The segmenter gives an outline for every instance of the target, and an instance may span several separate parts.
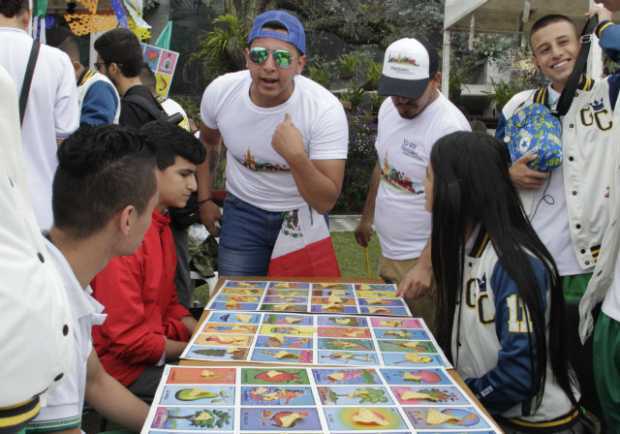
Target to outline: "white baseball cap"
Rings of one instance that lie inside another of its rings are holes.
[[[425,44],[413,38],[403,38],[392,43],[385,51],[383,67],[378,89],[379,94],[383,96],[399,96],[416,99],[423,94],[430,79],[434,76],[438,69],[438,57],[436,51]]]

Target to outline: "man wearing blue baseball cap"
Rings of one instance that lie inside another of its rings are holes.
[[[288,12],[273,10],[257,16],[248,37],[248,46],[245,50],[247,70],[221,75],[206,88],[201,103],[201,117],[204,124],[200,135],[208,150],[207,161],[198,170],[200,212],[202,221],[213,235],[219,232],[218,222],[222,218],[218,206],[212,202],[209,165],[216,157],[217,146],[222,140],[227,149],[226,186],[227,194],[221,228],[218,267],[221,275],[266,275],[278,235],[299,231],[298,217],[309,210],[323,214],[330,211],[340,194],[348,146],[348,127],[343,107],[335,96],[315,82],[300,75],[306,63],[306,45],[304,28],[300,21]],[[323,218],[311,218],[312,226],[326,224]],[[320,229],[328,235],[326,226]]]

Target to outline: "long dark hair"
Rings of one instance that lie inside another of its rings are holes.
[[[438,339],[450,358],[453,320],[463,287],[463,269],[465,257],[465,234],[478,226],[487,233],[501,264],[516,284],[529,313],[528,329],[531,345],[530,357],[533,375],[531,396],[542,396],[546,379],[547,345],[548,341],[552,371],[557,381],[572,402],[576,403],[571,386],[574,381],[570,372],[563,331],[564,317],[564,301],[561,284],[554,260],[530,224],[508,172],[510,158],[505,145],[484,133],[456,132],[443,137],[435,144],[431,153],[431,167],[434,173],[432,215],[432,265],[438,289]],[[530,262],[532,255],[540,260],[546,269],[550,294],[550,319],[547,337],[544,303],[545,288],[540,288]],[[529,330],[530,321],[534,330]]]

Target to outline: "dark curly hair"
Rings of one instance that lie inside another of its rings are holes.
[[[0,0],[0,14],[8,18],[12,18],[24,12],[29,10],[29,4],[28,0]]]
[[[116,63],[125,77],[135,77],[139,76],[144,62],[142,52],[142,48],[136,35],[129,30],[124,28],[116,28],[105,33],[96,40],[93,47],[106,64]]]
[[[136,131],[115,125],[93,127],[84,125],[62,143],[57,152],[59,165],[54,178],[52,203],[55,226],[77,238],[85,238],[103,228],[114,214],[129,205],[133,205],[140,215],[144,212],[149,201],[157,191],[154,155],[146,145],[144,137]]]
[[[147,145],[154,154],[156,159],[158,169],[163,170],[174,164],[176,156],[180,156],[194,164],[199,165],[204,162],[206,155],[206,151],[204,145],[194,135],[182,128],[169,122],[163,121],[153,121],[144,125],[140,130],[141,134],[145,137]]]

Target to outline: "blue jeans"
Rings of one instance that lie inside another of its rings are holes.
[[[272,212],[263,210],[241,200],[228,192],[224,205],[218,253],[218,273],[223,276],[266,276],[272,252],[282,225],[283,217],[283,212]]]

